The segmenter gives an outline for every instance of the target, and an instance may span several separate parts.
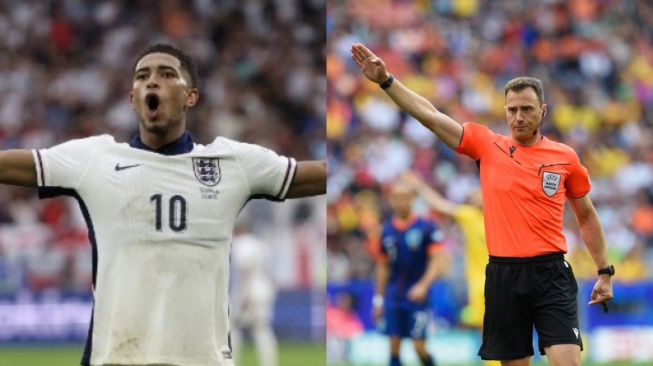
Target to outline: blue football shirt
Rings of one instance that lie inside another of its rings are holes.
[[[435,223],[422,218],[412,217],[404,223],[395,218],[387,221],[383,227],[381,239],[381,252],[387,260],[390,270],[390,277],[386,288],[385,299],[387,308],[419,309],[426,307],[428,302],[418,304],[407,300],[407,294],[411,287],[417,283],[424,274],[427,268],[429,260],[429,252],[439,249],[443,234]]]

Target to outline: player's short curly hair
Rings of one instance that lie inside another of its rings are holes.
[[[191,88],[198,88],[198,74],[196,66],[192,58],[180,49],[169,44],[161,43],[157,43],[149,46],[141,52],[134,62],[133,69],[135,69],[139,61],[144,57],[150,54],[157,53],[163,53],[168,54],[178,59],[181,65],[181,71],[186,74],[185,76],[190,83]]]
[[[504,88],[504,97],[507,95],[508,91],[519,92],[529,87],[533,89],[536,93],[540,106],[544,105],[544,94],[542,82],[538,79],[533,77],[526,77],[524,76],[515,78],[507,82]]]

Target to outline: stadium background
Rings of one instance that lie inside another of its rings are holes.
[[[325,159],[325,4],[322,0],[300,1],[217,1],[205,0],[83,1],[79,0],[51,1],[0,1],[0,149],[48,147],[70,139],[107,133],[127,142],[138,132],[137,116],[128,104],[135,56],[149,44],[162,40],[179,46],[196,59],[200,75],[200,102],[190,113],[189,127],[197,143],[209,143],[217,135],[260,144],[297,159]],[[0,191],[0,364],[10,366],[37,365],[51,366],[79,364],[90,315],[91,251],[84,222],[75,201],[66,199],[38,200],[34,189],[3,187]],[[274,204],[256,200],[242,213],[256,233],[267,240],[274,254],[273,276],[280,291],[274,314],[274,327],[281,343],[280,365],[320,364],[324,362],[325,270],[324,198]],[[245,349],[243,365],[254,365],[252,351]]]
[[[542,125],[545,136],[572,146],[590,172],[593,188],[590,194],[604,226],[610,261],[616,265],[615,296],[608,315],[585,305],[596,278],[595,268],[579,236],[575,221],[567,206],[564,227],[569,246],[568,258],[580,283],[579,306],[585,348],[583,364],[653,364],[653,313],[648,303],[653,296],[653,155],[653,2],[622,0],[509,0],[505,1],[459,0],[374,0],[343,1],[327,0],[327,142],[328,146],[327,245],[328,278],[327,343],[328,363],[336,365],[387,364],[388,342],[375,331],[370,316],[373,265],[368,239],[389,211],[381,196],[389,181],[408,168],[418,172],[448,199],[461,203],[478,184],[477,170],[471,159],[455,154],[412,118],[398,111],[381,89],[363,77],[350,57],[350,45],[361,42],[386,61],[389,70],[408,87],[427,97],[434,105],[458,121],[472,121],[488,125],[494,132],[506,133],[503,87],[509,79],[526,74],[542,79],[549,112]],[[467,302],[460,232],[452,221],[436,215],[418,200],[416,210],[437,220],[447,233],[445,244],[454,259],[450,273],[432,289],[432,306],[435,316],[430,328],[429,344],[440,364],[476,364],[480,338],[476,332],[461,326],[461,311]],[[405,344],[405,359],[417,363],[411,347]]]

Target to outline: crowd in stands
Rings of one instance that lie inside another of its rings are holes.
[[[479,184],[477,168],[471,159],[453,152],[418,122],[399,110],[377,85],[365,79],[351,59],[350,48],[353,43],[363,43],[384,60],[389,70],[408,87],[427,98],[440,110],[460,122],[471,121],[489,126],[492,131],[509,134],[505,119],[503,86],[513,77],[527,75],[542,79],[549,112],[543,122],[543,135],[573,147],[590,173],[592,186],[591,197],[603,224],[610,260],[618,269],[617,282],[650,281],[653,276],[649,263],[653,263],[653,3],[633,0],[515,0],[507,1],[461,0],[406,1],[398,0],[327,2],[327,106],[328,182],[327,230],[329,283],[344,284],[353,281],[371,281],[372,263],[368,239],[388,213],[383,193],[391,181],[406,170],[414,170],[448,199],[461,203]],[[568,258],[578,279],[596,279],[595,267],[581,239],[573,216],[567,208],[563,225],[569,248]],[[418,202],[421,213],[432,216],[445,228],[447,245],[454,258],[451,277],[460,274],[462,266],[459,231],[451,221],[437,216]]]
[[[217,136],[264,145],[282,154],[302,160],[325,158],[326,83],[325,76],[324,1],[280,1],[270,0],[236,1],[188,0],[91,1],[73,0],[50,1],[27,0],[0,4],[0,150],[44,148],[72,139],[101,134],[112,134],[118,142],[128,142],[138,133],[138,117],[131,107],[129,97],[136,58],[140,52],[153,43],[164,42],[178,46],[195,59],[200,76],[200,102],[189,112],[188,127],[196,143],[208,144]],[[90,293],[92,262],[86,227],[76,201],[69,199],[39,200],[35,189],[2,187],[0,191],[0,295],[11,294],[20,289],[39,291],[53,288]],[[257,213],[252,220],[271,220]],[[321,224],[315,230],[324,233]]]

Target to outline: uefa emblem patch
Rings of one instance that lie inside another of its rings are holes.
[[[214,186],[218,184],[221,178],[219,162],[219,158],[193,158],[192,160],[195,174],[196,178],[203,184],[207,186]]]
[[[561,175],[556,173],[543,172],[542,179],[542,187],[547,197],[551,197],[557,193],[559,187]]]

